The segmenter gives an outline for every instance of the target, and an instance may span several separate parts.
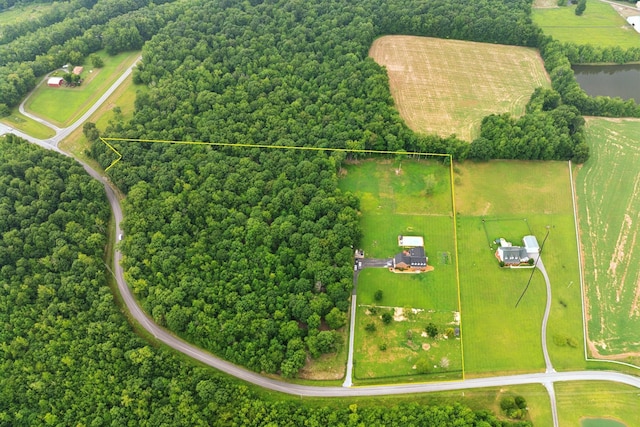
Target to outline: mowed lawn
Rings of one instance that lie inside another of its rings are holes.
[[[84,70],[81,75],[85,82],[79,87],[48,87],[45,79],[28,99],[25,106],[28,111],[41,117],[58,126],[66,126],[70,124],[92,106],[95,101],[108,89],[134,60],[139,56],[139,52],[126,52],[113,56],[109,56],[102,52],[98,54],[104,59],[104,68],[94,69],[88,61],[84,66]]]
[[[552,305],[547,342],[554,367],[562,369],[584,367],[581,300],[568,165],[563,162],[540,162],[494,161],[487,163],[466,163],[456,166],[456,209],[458,213],[458,242],[460,270],[461,313],[463,329],[465,373],[469,376],[544,370],[541,336],[541,324],[546,302],[546,287],[541,272],[535,271],[528,289],[517,308],[516,304],[526,287],[532,273],[531,269],[501,269],[495,256],[496,245],[490,242],[503,236],[515,245],[522,245],[522,237],[527,234],[534,234],[541,245],[549,232],[543,250],[542,257],[552,285]]]
[[[640,354],[640,266],[639,258],[640,248],[640,120],[626,120],[588,119],[587,138],[591,151],[591,157],[578,172],[576,179],[576,188],[579,210],[581,240],[584,250],[585,287],[587,291],[589,336],[597,352],[603,356],[629,352]],[[632,362],[639,363],[640,357],[636,357]]]
[[[367,258],[390,258],[400,251],[397,240],[399,235],[416,235],[424,237],[426,254],[435,270],[419,274],[395,274],[384,268],[363,270],[359,273],[355,336],[355,356],[354,375],[357,380],[398,381],[427,380],[462,377],[461,341],[458,337],[444,338],[442,333],[436,339],[423,336],[427,323],[434,323],[441,332],[458,326],[458,294],[456,278],[454,228],[449,167],[443,165],[441,160],[396,160],[367,160],[348,165],[344,169],[340,184],[341,189],[354,192],[361,199],[361,225],[364,231],[361,246]],[[426,360],[431,369],[427,375],[417,373],[416,364]],[[397,315],[396,320],[387,325],[382,322],[381,316],[384,311]],[[374,296],[377,290],[383,291],[383,299],[376,301]],[[376,331],[367,331],[366,326],[372,323],[376,325]]]
[[[49,11],[54,6],[51,4],[30,4],[24,5],[18,4],[5,11],[0,12],[0,26],[2,25],[13,24],[28,20],[35,20]]]
[[[584,427],[581,421],[587,418],[603,418],[621,421],[625,426],[634,427],[640,426],[640,401],[637,388],[631,386],[609,382],[559,382],[555,384],[559,422],[560,426],[575,427]]]
[[[575,16],[575,6],[550,8],[533,8],[532,19],[545,33],[562,42],[569,42],[577,44],[589,44],[602,47],[618,46],[624,48],[637,47],[640,43],[640,33],[636,32],[616,10],[613,5],[596,0],[588,0],[586,9],[582,16]],[[628,7],[633,4],[627,3]]]
[[[490,114],[510,113],[516,115],[521,115],[534,89],[541,86],[549,87],[550,83],[539,54],[535,49],[473,42],[409,36],[384,36],[374,41],[369,54],[377,63],[386,67],[389,78],[391,92],[401,116],[410,128],[418,132],[443,136],[454,134],[465,140],[471,141],[478,135],[482,118]]]

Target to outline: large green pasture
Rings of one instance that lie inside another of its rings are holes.
[[[544,33],[560,41],[578,44],[589,44],[602,47],[617,46],[624,48],[637,47],[640,43],[640,34],[633,29],[622,16],[618,14],[611,4],[605,3],[598,0],[588,0],[586,10],[581,17],[574,14],[575,6],[554,8],[537,8],[533,9],[532,17],[534,22],[543,29]]]
[[[407,160],[384,160],[380,161],[368,160],[348,165],[344,168],[344,175],[340,181],[340,188],[355,193],[360,199],[362,218],[363,237],[360,247],[365,250],[365,256],[376,258],[392,257],[398,252],[397,235],[419,234],[424,237],[427,256],[431,257],[442,239],[450,242],[447,246],[453,250],[452,223],[452,206],[449,167],[436,160]],[[427,195],[427,181],[435,182],[431,195]],[[449,227],[443,226],[440,221],[451,221]]]
[[[385,268],[363,270],[359,275],[356,317],[354,375],[357,380],[404,381],[461,377],[462,364],[460,339],[445,339],[441,334],[436,340],[421,335],[426,325],[432,321],[442,331],[452,326],[458,310],[454,228],[449,167],[442,164],[441,160],[403,159],[366,160],[345,166],[340,184],[341,189],[355,193],[361,200],[361,224],[363,231],[362,247],[367,258],[391,258],[401,250],[397,244],[398,235],[416,235],[424,237],[426,254],[434,271],[418,274],[394,273]],[[386,326],[379,318],[384,311],[399,313],[402,309],[405,315]],[[417,374],[415,366],[420,360],[428,360],[432,371],[426,376]],[[383,290],[383,299],[375,302],[374,295],[377,290]],[[368,323],[376,324],[376,332],[364,330]],[[378,305],[380,312],[371,314],[371,305]]]
[[[581,421],[587,418],[607,418],[619,421],[629,427],[640,427],[640,401],[637,388],[627,385],[608,382],[568,382],[566,383],[555,383],[559,422],[560,426],[577,427],[583,427]]]
[[[581,301],[568,165],[563,162],[494,161],[487,163],[465,163],[456,167],[456,209],[458,213],[458,251],[460,267],[461,314],[463,328],[465,373],[472,376],[500,372],[541,371],[544,367],[541,338],[541,324],[546,302],[546,287],[541,273],[535,270],[530,286],[516,309],[515,306],[532,274],[532,269],[501,269],[495,256],[496,246],[490,242],[502,236],[518,246],[525,234],[534,234],[541,245],[549,231],[543,250],[542,259],[550,277],[552,289],[552,308],[548,333],[548,345],[554,368],[573,368],[584,367],[583,352]]]
[[[60,87],[48,87],[45,79],[28,99],[25,105],[28,111],[41,117],[58,126],[67,126],[89,109],[95,102],[139,55],[139,52],[128,52],[109,57],[105,52],[98,52],[104,61],[104,67],[100,69],[95,69],[88,63],[84,64],[84,69],[82,76],[85,80],[84,84],[76,88]]]
[[[576,185],[582,246],[584,250],[584,275],[588,306],[588,324],[589,336],[600,355],[612,355],[628,352],[640,352],[640,267],[638,260],[640,235],[640,120],[623,120],[589,119],[587,129],[587,140],[591,150],[591,157],[580,169],[576,178]],[[640,358],[628,361],[638,362]]]

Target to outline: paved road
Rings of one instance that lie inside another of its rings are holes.
[[[127,310],[136,321],[158,340],[186,355],[207,365],[243,380],[268,389],[293,395],[323,397],[374,396],[457,390],[473,388],[498,387],[527,384],[541,384],[546,387],[555,406],[555,394],[553,388],[554,382],[577,381],[611,381],[626,384],[640,389],[640,378],[618,372],[596,371],[558,372],[547,369],[545,373],[540,373],[470,379],[460,381],[420,384],[410,384],[383,386],[353,387],[323,387],[293,384],[265,377],[228,362],[188,343],[162,328],[150,319],[137,303],[125,281],[123,271],[120,263],[122,256],[116,245],[114,245],[114,275]],[[0,125],[0,134],[9,131],[34,143],[59,152],[57,145],[61,139],[82,124],[85,119],[107,98],[106,94],[85,115],[68,128],[59,132],[53,139],[42,141]],[[122,209],[115,191],[106,179],[87,165],[83,164],[88,173],[104,185],[107,197],[114,215],[116,227],[116,239],[121,233]],[[131,68],[106,92],[110,95],[130,72]],[[548,302],[550,299],[550,285],[548,285]],[[547,367],[551,366],[549,360]]]

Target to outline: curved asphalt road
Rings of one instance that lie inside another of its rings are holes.
[[[554,372],[546,348],[546,323],[550,306],[550,285],[541,260],[539,267],[547,283],[547,304],[543,325],[543,348],[547,370],[543,373],[539,373],[469,379],[458,381],[436,383],[357,387],[325,387],[294,384],[269,378],[230,363],[184,341],[161,327],[148,317],[138,304],[126,283],[120,263],[122,255],[114,244],[114,275],[124,302],[128,310],[136,321],[159,341],[192,358],[235,377],[273,391],[302,396],[326,397],[373,396],[431,392],[540,383],[547,388],[552,402],[554,417],[554,425],[558,426],[555,408],[555,394],[553,388],[554,382],[575,381],[611,381],[626,384],[640,389],[640,378],[622,373],[610,371],[590,371]],[[94,106],[70,127],[56,131],[56,136],[47,140],[39,140],[0,123],[0,134],[13,133],[33,143],[58,152],[57,143],[78,127],[96,110],[131,72],[132,65],[97,102]],[[87,165],[78,160],[89,174],[103,184],[115,219],[117,237],[121,234],[122,209],[115,191],[107,179]]]

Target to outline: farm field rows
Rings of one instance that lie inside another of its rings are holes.
[[[587,137],[591,150],[591,159],[581,167],[576,178],[576,187],[584,262],[586,297],[588,309],[588,327],[592,357],[617,357],[637,364],[640,360],[640,265],[637,258],[640,241],[640,173],[638,167],[640,163],[640,120],[626,120],[589,119],[587,129]]]
[[[507,112],[516,115],[522,114],[533,90],[538,86],[549,87],[549,80],[538,52],[533,49],[472,42],[408,36],[386,36],[375,40],[368,54],[377,62],[387,68],[391,92],[401,116],[410,128],[421,133],[435,133],[441,136],[456,134],[459,138],[470,141],[477,136],[482,118],[493,113],[499,114]]]
[[[545,33],[562,42],[569,42],[577,44],[585,44],[585,41],[595,46],[608,47],[618,46],[624,49],[632,47],[637,47],[640,42],[640,36],[615,9],[613,5],[596,0],[588,0],[586,9],[582,16],[575,16],[575,6],[567,7],[534,8],[532,15],[533,20]]]

